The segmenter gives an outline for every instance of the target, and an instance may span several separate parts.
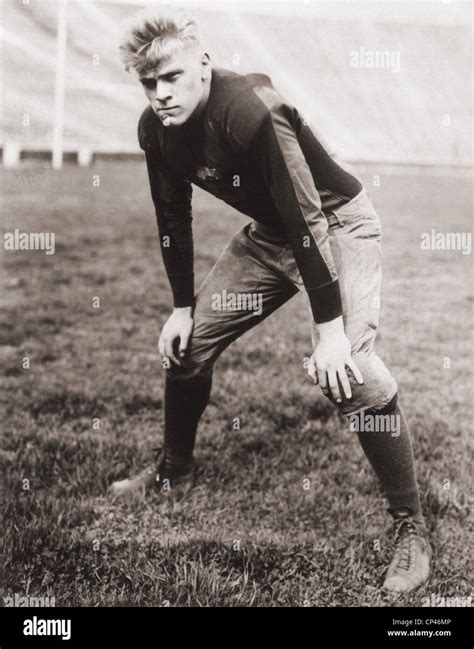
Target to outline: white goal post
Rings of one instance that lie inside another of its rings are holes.
[[[57,29],[57,45],[54,106],[54,121],[53,142],[52,163],[53,169],[61,169],[63,162],[63,145],[64,123],[64,106],[65,84],[65,72],[67,41],[67,14],[68,0],[58,0],[58,6]]]

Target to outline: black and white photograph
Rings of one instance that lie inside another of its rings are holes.
[[[462,0],[254,0],[0,0],[1,137],[0,197],[2,250],[0,312],[2,549],[0,647],[186,647],[203,614],[189,609],[280,609],[261,636],[278,638],[278,616],[292,608],[308,628],[317,620],[318,634],[306,645],[291,633],[268,645],[224,616],[219,642],[211,629],[207,647],[471,647],[455,621],[472,607],[472,478],[473,366],[472,326],[473,102],[472,85],[473,3]],[[110,644],[99,638],[87,612],[107,621]],[[155,621],[136,624],[131,645],[133,611]],[[345,616],[359,614],[357,629]],[[378,631],[369,621],[384,615]]]

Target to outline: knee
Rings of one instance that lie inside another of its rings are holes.
[[[396,408],[398,401],[398,391],[395,394],[386,405],[380,407],[372,408],[366,412],[372,414],[385,415],[391,413]]]
[[[210,361],[199,362],[192,360],[185,360],[181,367],[172,363],[166,370],[168,377],[173,380],[184,380],[201,377],[206,379],[212,377],[213,371],[214,363]]]
[[[395,405],[396,401],[398,387],[394,378],[379,356],[372,352],[360,351],[352,354],[353,359],[362,374],[364,381],[362,385],[357,382],[352,375],[352,373],[348,372],[352,393],[352,399],[343,399],[342,403],[336,404],[342,414],[348,416],[360,410],[375,410],[379,411],[388,407],[395,398]]]
[[[201,376],[206,377],[212,376],[213,370],[217,357],[215,346],[202,334],[196,336],[196,331],[199,327],[199,322],[195,325],[195,329],[190,339],[186,354],[181,360],[181,365],[177,365],[169,359],[165,367],[167,376],[172,379],[183,380]]]

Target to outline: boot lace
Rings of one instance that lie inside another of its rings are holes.
[[[417,525],[411,517],[406,517],[395,520],[394,524],[395,536],[395,541],[394,564],[397,569],[409,572],[413,569],[416,553],[416,543],[418,539],[423,539],[421,532]]]

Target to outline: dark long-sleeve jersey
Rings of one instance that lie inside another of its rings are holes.
[[[193,118],[180,127],[165,127],[149,106],[142,114],[138,127],[139,144],[145,152],[152,196],[156,211],[163,259],[172,290],[175,308],[194,304],[193,244],[192,229],[192,184],[199,186],[255,220],[275,230],[281,238],[291,243],[297,265],[310,300],[314,321],[321,324],[343,314],[337,273],[330,250],[326,213],[353,198],[361,191],[362,185],[355,175],[335,161],[294,106],[277,92],[268,76],[261,74],[242,75],[220,68],[213,68],[208,103],[198,119]]]

